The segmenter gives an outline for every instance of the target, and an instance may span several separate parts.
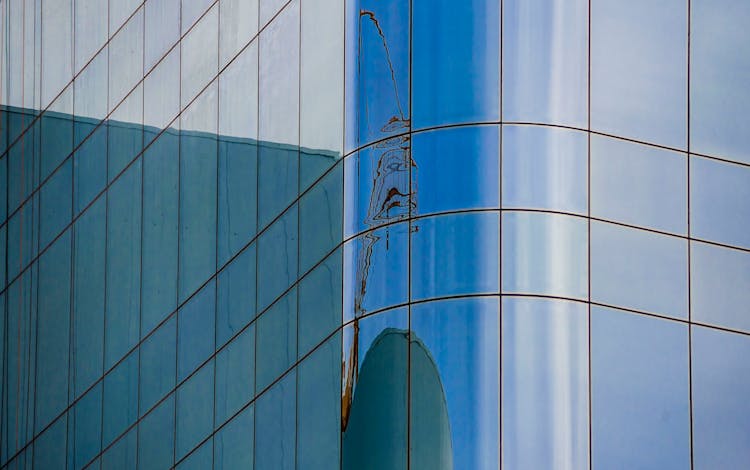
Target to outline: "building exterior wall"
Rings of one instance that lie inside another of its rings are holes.
[[[744,0],[469,0],[456,3],[443,0],[1,0],[0,282],[2,393],[0,420],[1,468],[200,468],[313,469],[352,468],[561,469],[656,468],[708,470],[750,467],[750,267],[750,41],[750,6]]]

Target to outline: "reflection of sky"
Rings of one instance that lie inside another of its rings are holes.
[[[483,298],[440,301],[412,306],[411,326],[414,333],[425,345],[436,363],[446,396],[451,429],[455,469],[496,469],[498,458],[498,330],[498,298]]]

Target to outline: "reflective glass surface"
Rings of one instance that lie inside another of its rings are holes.
[[[502,409],[503,465],[512,468],[541,468],[586,469],[589,463],[589,381],[588,310],[585,304],[576,302],[535,298],[523,298],[505,297],[502,302]]]

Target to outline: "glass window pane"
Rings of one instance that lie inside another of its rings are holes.
[[[299,268],[301,273],[305,273],[342,242],[343,185],[343,165],[339,164],[322,179],[317,183],[300,199],[299,206],[300,255]]]
[[[499,180],[498,176],[500,143],[499,126],[462,127],[424,132],[414,135],[413,146],[413,161],[411,179],[412,190],[416,199],[412,213],[425,214],[452,210],[499,207]]]
[[[36,218],[34,215],[39,209],[39,204],[38,197],[34,196],[22,206],[18,210],[7,222],[8,231],[7,238],[8,253],[7,256],[7,278],[8,282],[12,281],[30,262],[36,255],[38,240],[38,225],[34,223]]]
[[[505,297],[502,302],[502,392],[503,410],[502,414],[503,464],[510,468],[556,468],[587,469],[589,460],[589,401],[588,306],[583,303],[559,300]]]
[[[100,469],[132,470],[136,470],[137,457],[137,430],[133,427],[127,434],[119,439],[102,455],[100,461],[101,465]],[[96,469],[99,462],[95,462],[91,468]]]
[[[73,378],[73,396],[77,397],[98,379],[103,372],[105,285],[106,223],[106,200],[102,197],[76,221],[74,238],[73,299],[72,362],[71,366]]]
[[[262,27],[266,25],[286,3],[286,0],[260,0],[260,26]]]
[[[202,15],[204,15],[207,8],[211,5],[215,12],[218,3],[211,0],[182,0],[181,18],[182,28],[182,32],[183,34],[197,22]]]
[[[214,364],[213,359],[199,370],[184,383],[180,387],[176,393],[176,411],[177,415],[175,424],[176,430],[175,457],[178,461],[183,457],[213,430],[214,374]]]
[[[346,152],[383,138],[408,131],[410,123],[410,23],[410,3],[399,0],[359,0],[351,8],[347,8],[346,41],[346,64],[358,64],[357,68],[347,66],[345,89],[346,93]]]
[[[691,4],[690,27],[691,80],[690,89],[690,128],[691,150],[712,155],[750,163],[750,129],[745,115],[750,107],[750,92],[747,85],[750,80],[750,30],[746,27],[750,22],[750,4],[742,0],[693,0]]]
[[[588,225],[585,219],[565,215],[522,212],[505,212],[502,216],[502,228],[503,232],[502,245],[502,292],[507,293],[541,294],[586,299],[588,294]]]
[[[38,128],[40,136],[40,169],[39,177],[41,182],[48,177],[73,151],[73,147],[77,144],[92,131],[96,120],[86,120],[73,118],[69,113],[47,111],[27,134],[32,135]],[[11,172],[12,175],[22,181],[24,175]],[[86,76],[78,79],[85,83]],[[28,152],[29,148],[24,148],[23,153]],[[24,159],[34,160],[27,155]],[[27,140],[25,135],[21,141]],[[95,68],[95,63],[89,67]]]
[[[746,360],[750,352],[750,339],[746,336],[700,327],[692,327],[692,375],[693,439],[694,469],[705,470],[724,468],[742,468],[750,465],[750,454],[747,444],[747,424],[750,420],[750,402],[746,399],[750,394],[750,363]]]
[[[115,33],[135,10],[139,7],[142,2],[139,0],[109,0],[109,27],[110,35]]]
[[[95,129],[89,124],[78,121],[74,124],[77,131],[83,131],[84,135],[88,135],[89,129],[93,131],[75,152],[73,159],[73,168],[74,214],[79,214],[105,189],[107,181],[107,160],[106,156],[108,144],[107,137],[107,126],[103,125]]]
[[[41,102],[42,108],[46,108],[73,78],[73,0],[44,1],[41,6],[41,20],[44,25],[44,32],[41,36],[42,41],[41,50],[44,67],[44,74],[42,78],[42,98]],[[32,8],[31,4],[26,8]]]
[[[135,90],[131,93],[125,99],[111,115],[107,122],[107,138],[106,147],[108,164],[107,173],[108,181],[112,181],[140,154],[143,149],[144,138],[143,125],[143,87],[140,83]]]
[[[413,52],[412,65],[413,77],[414,125],[416,129],[439,125],[463,122],[499,121],[500,29],[500,2],[496,0],[473,0],[456,3],[449,0],[418,0],[413,3]]]
[[[411,299],[420,299],[460,294],[479,293],[499,293],[499,220],[497,212],[475,213],[429,217],[413,222],[411,263]]]
[[[140,340],[140,324],[141,223],[142,189],[141,160],[139,159],[128,171],[109,188],[107,202],[107,253],[106,296],[105,369],[110,367]]]
[[[339,0],[323,0],[313,3],[302,1],[301,6],[300,96],[300,142],[303,147],[332,153],[334,157],[327,160],[327,165],[321,162],[322,172],[327,166],[331,166],[342,153],[343,140],[344,62],[344,3]],[[315,172],[304,180],[303,188],[321,173]],[[302,153],[302,165],[307,162]]]
[[[258,0],[222,0],[219,5],[219,50],[220,58],[219,69],[223,68],[258,32],[258,17],[259,11]],[[257,52],[257,40],[254,46]],[[251,80],[256,77],[247,77]]]
[[[257,400],[255,418],[255,428],[259,431],[255,435],[255,468],[262,469],[293,470],[295,466],[296,416],[296,375],[294,370]]]
[[[407,469],[408,379],[408,309],[400,308],[376,314],[357,321],[344,330],[343,344],[342,411],[342,448],[343,468],[349,470],[368,468],[403,470]]]
[[[82,468],[97,455],[100,451],[102,424],[102,387],[100,382],[78,401],[68,415],[69,419],[68,428],[68,459],[73,468],[78,469]]]
[[[91,129],[107,116],[108,76],[108,47],[98,53],[76,78],[73,87],[74,93],[73,108],[76,121],[76,130],[75,145],[77,145],[87,136]],[[70,116],[65,113],[62,117],[69,121]],[[67,149],[66,155],[73,149]],[[78,45],[78,39],[75,44]]]
[[[161,130],[166,128],[178,116],[180,109],[180,88],[179,84],[180,54],[179,48],[175,48],[168,54],[144,80],[143,88],[144,98],[144,109],[143,116],[145,128],[144,145],[152,141]],[[179,120],[172,125],[179,129]]]
[[[338,333],[311,354],[298,368],[298,382],[299,386],[297,408],[298,412],[297,423],[297,467],[307,469],[329,469],[340,468],[340,437],[341,423],[340,419],[341,403],[341,337]]]
[[[140,7],[124,26],[110,41],[109,48],[109,110],[114,109],[143,77],[143,33],[144,9]],[[113,0],[110,4],[117,3]]]
[[[42,250],[71,222],[72,212],[72,189],[73,165],[71,160],[67,160],[50,178],[40,189],[40,199],[41,212],[39,220],[39,243]]]
[[[217,340],[217,348],[222,346],[245,326],[255,317],[256,297],[256,254],[255,245],[252,245],[239,254],[225,269],[218,274],[217,286],[218,292],[216,336]]]
[[[453,468],[498,469],[499,414],[498,365],[499,331],[498,298],[450,300],[420,304],[412,307],[411,314],[410,363],[410,424],[410,459],[412,468]]]
[[[137,349],[130,354],[111,372],[106,375],[103,380],[103,417],[102,444],[105,448],[128,427],[135,422],[138,416],[139,364],[139,352]]]
[[[181,45],[181,106],[185,108],[218,73],[218,1],[204,17],[192,28],[182,40]],[[196,0],[183,1],[183,32],[187,29],[186,24],[191,20],[185,17],[185,5],[200,3]]]
[[[236,416],[227,424],[216,432],[214,439],[214,470],[220,470],[248,469],[253,468],[254,434],[254,406],[249,406]]]
[[[216,359],[215,416],[215,422],[217,426],[222,424],[231,417],[253,398],[254,394],[255,350],[255,326],[252,325],[240,334],[236,338],[217,354]]]
[[[687,162],[684,154],[632,143],[627,141],[591,135],[591,216],[598,217],[684,235],[687,231]]]
[[[592,0],[591,6],[591,125],[594,130],[682,149],[686,148],[687,112],[687,4],[684,0],[668,0],[657,2],[649,0],[635,0],[624,2],[617,0]]]
[[[256,372],[256,392],[261,392],[270,384],[277,379],[297,360],[297,292],[295,288],[279,300],[260,316],[257,322],[257,336],[256,349],[257,353]]]
[[[144,67],[144,73],[149,71],[162,57],[169,49],[177,43],[180,37],[180,0],[150,0],[145,3],[145,12]],[[179,46],[176,48],[179,53]]]
[[[685,324],[604,308],[592,307],[591,322],[592,468],[691,468],[690,436],[690,402],[688,360],[688,332]]]
[[[617,306],[645,311],[680,318],[686,318],[688,306],[687,271],[687,240],[599,222],[591,222],[591,300]]]
[[[691,156],[691,185],[690,190],[691,212],[691,236],[750,249],[750,167],[731,164],[694,156]]]
[[[692,320],[750,332],[750,265],[750,253],[693,241],[690,245],[691,251],[690,265],[691,287],[691,310]]]
[[[385,307],[407,302],[408,292],[408,270],[409,226],[404,222],[371,231],[347,242],[344,247],[344,320],[347,321],[365,314]]]
[[[74,9],[75,15],[75,72],[80,71],[87,63],[98,49],[107,42],[108,28],[107,18],[109,13],[107,1],[97,0],[75,0],[75,5]]]
[[[503,17],[503,120],[559,124],[582,128],[587,127],[588,43],[588,3],[584,0],[575,0],[571,2],[560,2],[553,0],[513,0],[504,2]]]
[[[177,470],[200,470],[213,468],[213,440],[210,438],[196,449],[195,449],[174,468]]]
[[[298,216],[297,205],[288,211],[261,235],[258,240],[258,295],[257,311],[261,311],[269,305],[291,285],[297,278],[298,257],[297,253],[298,245]]]
[[[35,432],[39,432],[66,408],[68,402],[70,309],[71,241],[71,231],[66,231],[40,258],[38,264],[39,280],[37,296],[38,300],[38,312],[36,338],[36,382],[33,386],[41,392],[36,395],[36,404],[34,408],[35,424]],[[18,354],[14,350],[9,357],[15,362]]]
[[[343,264],[342,249],[338,249],[299,282],[299,321],[298,356],[302,356],[316,346],[328,335],[341,325],[342,319],[342,270]]]
[[[33,458],[34,468],[44,469],[61,468],[66,468],[66,439],[67,417],[65,414],[41,434],[36,440],[33,445]],[[27,451],[26,455],[21,454],[15,462],[10,464],[8,468],[25,469],[31,468],[32,456],[31,452]],[[25,460],[29,464],[24,464]]]
[[[543,209],[583,214],[587,214],[587,174],[588,142],[587,135],[582,132],[550,127],[504,125],[503,129],[502,154],[502,204],[504,208],[520,208]]]
[[[142,239],[143,247],[141,296],[142,294],[141,331],[143,335],[149,332],[168,314],[174,311],[177,305],[178,238],[179,176],[179,137],[175,131],[167,130],[146,151],[143,158],[143,224]]]
[[[181,381],[191,373],[215,351],[214,344],[215,313],[216,303],[216,282],[211,281],[188,301],[179,311],[177,321],[178,334],[177,339],[177,381]]]
[[[216,270],[217,178],[217,159],[216,118],[217,112],[216,89],[215,83],[198,97],[181,117],[180,146],[180,206],[179,221],[180,225],[179,262],[179,300],[183,301],[205,282]]]
[[[138,462],[148,463],[148,468],[156,469],[161,468],[169,468],[173,462],[174,454],[175,410],[175,402],[174,393],[159,404],[157,408],[143,418],[138,426]]]
[[[405,137],[390,139],[362,150],[345,158],[345,236],[348,237],[383,224],[406,219],[409,215],[410,207],[415,208],[415,201],[411,201],[411,169],[414,163],[411,157],[409,138]]]
[[[176,384],[176,357],[177,341],[176,337],[177,319],[173,317],[165,323],[142,343],[140,347],[141,360],[140,375],[139,415],[143,415],[148,411],[164,396],[173,390]]]

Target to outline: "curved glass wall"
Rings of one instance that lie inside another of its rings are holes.
[[[0,0],[0,366],[0,468],[511,469],[670,468],[708,470],[749,467],[750,371],[742,359],[750,349],[750,130],[744,116],[750,103],[750,8],[746,1],[369,0]]]

